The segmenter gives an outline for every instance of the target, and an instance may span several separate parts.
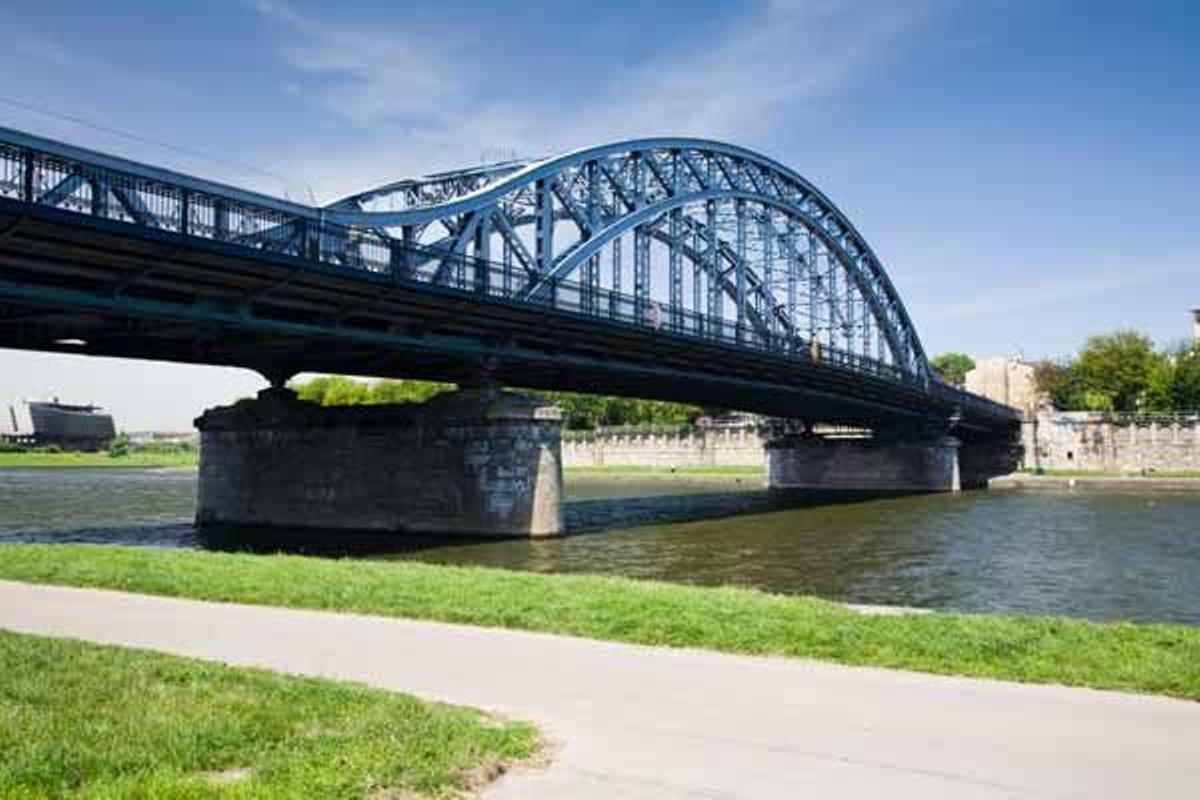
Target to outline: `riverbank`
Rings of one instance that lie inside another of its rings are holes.
[[[329,613],[0,581],[0,628],[143,648],[221,663],[346,680],[465,706],[489,708],[504,718],[530,720],[553,738],[553,755],[536,769],[514,769],[485,790],[489,800],[633,798],[787,798],[797,796],[903,800],[970,797],[976,800],[1055,797],[1142,797],[1150,786],[1155,800],[1194,800],[1200,787],[1194,755],[1200,736],[1200,703],[1166,698],[848,667],[795,659],[765,658],[597,641],[574,637],[344,613]],[[402,793],[367,795],[367,800],[409,798]],[[227,795],[247,796],[232,786]]]
[[[864,615],[833,602],[732,588],[709,589],[629,579],[522,573],[496,569],[442,566],[410,562],[375,562],[79,545],[5,545],[0,553],[0,579],[109,589],[198,599],[373,614],[561,634],[632,643],[708,649],[732,653],[787,656],[936,673],[1134,691],[1200,700],[1200,629],[1185,626],[1101,623],[1055,618],[937,614],[885,616]]]
[[[133,452],[119,456],[112,456],[105,452],[0,452],[0,469],[18,469],[121,468],[132,469],[155,468],[195,468],[198,464],[198,455],[194,452],[161,453],[157,452]]]
[[[538,747],[537,732],[527,724],[504,722],[467,709],[446,706],[358,685],[230,667],[157,653],[0,631],[0,794],[4,797],[203,797],[232,795],[257,798],[314,797],[438,797],[475,788],[507,765],[533,755]]]
[[[1200,473],[1154,474],[1144,476],[1064,471],[1044,474],[1018,473],[991,479],[989,489],[1108,491],[1189,491],[1200,492]]]

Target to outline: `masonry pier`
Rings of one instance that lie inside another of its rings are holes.
[[[201,433],[197,526],[258,526],[274,528],[500,536],[544,536],[562,533],[561,414],[557,408],[539,399],[487,387],[442,394],[420,405],[325,407],[299,401],[291,390],[274,387],[231,406],[209,409],[195,423]]]
[[[1010,473],[1016,468],[1022,452],[1016,430],[996,436],[962,438],[948,434],[907,437],[886,436],[831,437],[801,433],[775,437],[765,443],[768,488],[778,490],[798,490],[895,493],[956,492],[962,489],[986,488],[989,478]]]

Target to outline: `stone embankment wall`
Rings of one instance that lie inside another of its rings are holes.
[[[643,432],[603,431],[583,437],[563,438],[562,453],[564,467],[641,466],[665,468],[707,466],[763,466],[765,462],[764,442],[755,425],[731,427],[714,427],[672,432]]]
[[[1074,470],[1134,473],[1200,470],[1200,415],[1154,416],[1084,412],[1050,412],[1042,411],[1022,425],[1025,453],[1023,466],[1029,469]]]

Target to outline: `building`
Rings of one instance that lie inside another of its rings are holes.
[[[1192,309],[1193,320],[1192,331],[1192,339],[1195,346],[1200,347],[1200,307]]]
[[[1017,409],[1028,415],[1036,414],[1038,407],[1038,396],[1033,366],[1011,357],[1000,356],[980,359],[965,378],[965,390]]]
[[[50,401],[18,401],[0,406],[0,440],[35,446],[55,445],[64,449],[94,451],[106,448],[116,435],[112,416],[101,412],[99,407],[91,405],[72,405],[60,403],[57,399]]]

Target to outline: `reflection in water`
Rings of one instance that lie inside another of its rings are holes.
[[[193,472],[115,471],[0,471],[0,540],[97,541],[157,546],[281,549],[382,558],[412,558],[441,563],[486,565],[541,572],[601,573],[711,585],[733,584],[854,601],[976,611],[1013,611],[1200,623],[1200,494],[1134,493],[1103,494],[987,492],[895,498],[831,505],[770,496],[756,482],[586,479],[569,483],[568,527],[575,535],[549,540],[479,540],[360,536],[338,533],[298,540],[291,531],[256,532],[253,540],[236,530],[193,532],[190,526],[194,486]]]

